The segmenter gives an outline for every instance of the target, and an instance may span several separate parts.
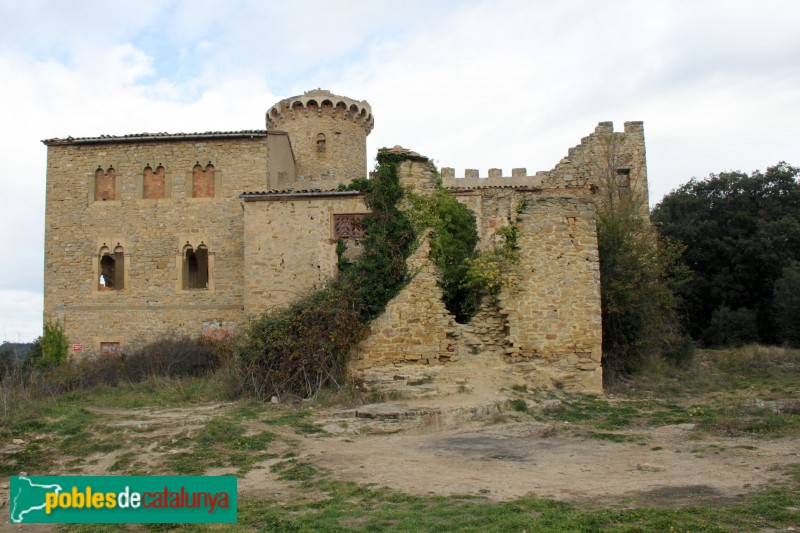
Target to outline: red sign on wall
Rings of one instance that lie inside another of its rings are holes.
[[[73,344],[72,346],[72,350],[75,351],[82,351],[83,349],[83,345],[81,344]]]

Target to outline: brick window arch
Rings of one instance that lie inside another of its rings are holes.
[[[96,201],[112,201],[116,199],[116,170],[111,166],[106,170],[99,166],[98,167],[95,172],[95,186],[94,197]]]
[[[142,199],[158,199],[165,198],[166,187],[165,186],[165,169],[162,165],[158,165],[155,170],[149,165],[144,168],[143,176]]]
[[[193,167],[192,178],[192,197],[197,198],[210,198],[215,196],[215,166],[209,162],[204,168],[198,163]]]

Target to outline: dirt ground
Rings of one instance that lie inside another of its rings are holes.
[[[457,429],[449,429],[411,435],[367,436],[344,439],[307,439],[302,446],[308,460],[333,471],[338,478],[390,487],[407,493],[444,495],[482,493],[494,499],[505,500],[528,495],[563,500],[591,499],[596,501],[640,496],[646,493],[660,500],[657,504],[686,505],[701,496],[707,498],[733,498],[750,490],[767,485],[774,476],[772,466],[800,462],[800,444],[789,440],[757,441],[741,439],[690,441],[691,425],[665,426],[636,433],[644,436],[646,442],[610,442],[566,436],[543,436],[537,423],[512,423]]]
[[[274,417],[297,415],[298,406],[260,405],[251,416],[236,418],[250,436],[268,432],[276,436],[268,445],[269,458],[255,464],[238,479],[239,495],[290,503],[297,494],[297,482],[280,479],[280,463],[288,460],[311,464],[332,478],[374,488],[385,487],[413,495],[479,495],[498,502],[528,496],[609,507],[620,506],[681,507],[692,505],[724,506],[752,492],[783,483],[788,466],[800,465],[800,443],[791,438],[746,436],[724,437],[698,429],[694,424],[634,425],[624,429],[601,431],[553,416],[531,416],[559,399],[528,400],[525,414],[511,407],[520,401],[519,386],[489,369],[475,368],[466,376],[406,376],[405,399],[351,407],[315,408],[301,423],[315,425],[321,432],[309,432],[294,423],[275,424]],[[83,409],[99,418],[94,432],[108,432],[125,443],[119,450],[91,455],[57,465],[49,474],[109,475],[125,473],[111,467],[120,457],[135,455],[135,471],[168,475],[169,455],[180,451],[170,442],[191,441],[211,420],[232,416],[243,406],[236,403],[213,403],[175,407],[126,409],[89,407]],[[19,440],[0,444],[0,457],[28,445]],[[207,468],[206,475],[237,475],[238,467]],[[20,531],[19,526],[0,525],[0,530]],[[32,438],[47,444],[47,433]],[[29,531],[50,531],[43,526]]]

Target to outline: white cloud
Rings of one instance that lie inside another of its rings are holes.
[[[24,314],[14,310],[39,305],[43,259],[45,149],[38,141],[55,136],[250,129],[264,127],[264,111],[277,100],[319,86],[372,104],[377,125],[369,139],[370,157],[378,146],[403,144],[462,172],[464,168],[527,167],[530,172],[549,169],[601,121],[645,120],[652,200],[694,176],[730,169],[754,170],[784,159],[800,165],[800,106],[800,35],[794,22],[800,18],[800,3],[786,1],[738,2],[595,2],[581,0],[558,2],[501,1],[437,2],[310,1],[302,4],[263,2],[188,1],[52,2],[28,0],[0,4],[0,15],[9,22],[0,40],[1,111],[0,138],[6,156],[0,199],[0,243],[7,259],[0,263],[0,290],[10,303],[0,304],[0,326],[17,323]],[[7,331],[40,331],[41,307],[29,315],[30,327],[6,326]]]

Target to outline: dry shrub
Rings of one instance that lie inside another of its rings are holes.
[[[291,306],[257,318],[248,325],[237,347],[241,368],[240,392],[261,400],[289,394],[307,398],[312,397],[325,385],[342,383],[346,375],[347,359],[351,349],[364,335],[366,327],[360,320],[359,310],[354,307],[346,289],[335,283],[325,289],[311,294]]]

